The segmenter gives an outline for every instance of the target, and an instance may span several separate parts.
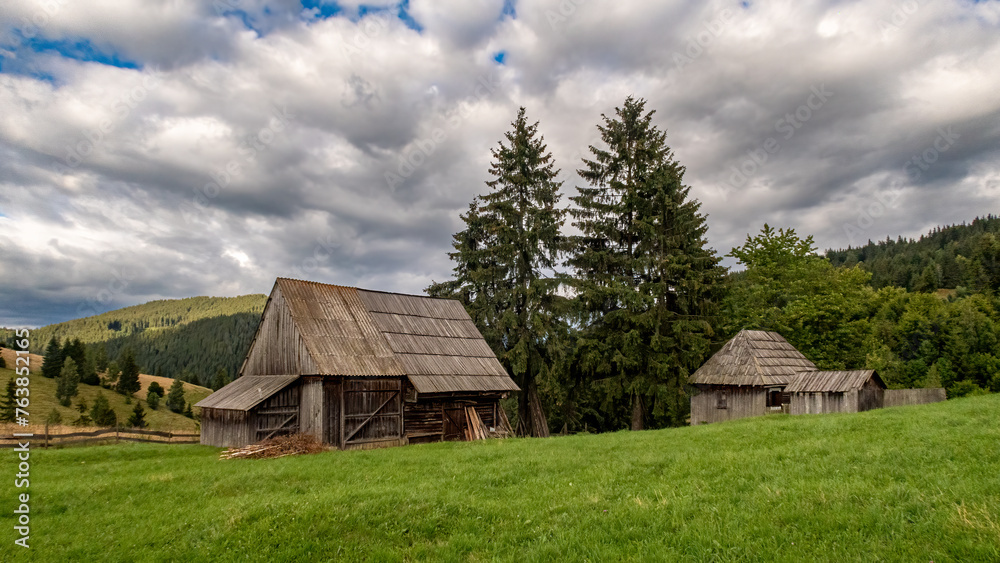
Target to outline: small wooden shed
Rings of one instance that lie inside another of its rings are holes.
[[[856,370],[854,371],[812,371],[799,374],[784,390],[790,394],[790,413],[794,415],[842,412],[855,413],[883,407],[886,386],[878,374],[872,370]]]
[[[776,332],[753,330],[742,330],[727,343],[690,377],[689,383],[695,387],[691,400],[691,414],[690,421],[692,425],[716,422],[785,411],[788,400],[785,387],[801,372],[817,370],[816,366]]]
[[[240,377],[197,404],[201,409],[201,443],[218,446],[242,446],[274,436],[302,432],[341,449],[369,448],[427,441],[475,439],[494,433],[510,433],[510,426],[498,400],[518,389],[479,332],[462,305],[457,301],[360,289],[278,277],[267,302],[259,326],[240,371]]]

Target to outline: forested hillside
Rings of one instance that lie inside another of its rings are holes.
[[[929,292],[939,289],[956,289],[961,287],[973,292],[989,289],[1000,290],[1000,217],[989,215],[984,218],[978,218],[969,223],[938,228],[916,240],[901,238],[869,243],[862,247],[828,251],[826,255],[834,266],[852,266],[856,264],[872,274],[871,285],[877,289],[889,286],[901,287],[913,291]]]
[[[87,349],[88,356],[95,358],[105,355],[112,362],[126,349],[131,349],[142,372],[176,378],[208,387],[213,386],[221,369],[225,371],[225,380],[234,378],[255,331],[266,300],[266,295],[257,294],[229,298],[215,297],[197,297],[175,300],[161,300],[108,312],[103,314],[43,327],[32,331],[31,351],[42,355],[53,338],[62,343],[79,339]]]

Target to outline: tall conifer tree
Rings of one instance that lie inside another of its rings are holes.
[[[537,380],[550,364],[552,337],[557,322],[554,313],[558,283],[554,274],[564,242],[560,234],[565,212],[558,208],[560,185],[551,155],[538,131],[538,123],[529,124],[522,106],[505,137],[492,152],[493,158],[489,171],[493,179],[486,183],[491,191],[473,201],[463,218],[467,228],[454,236],[455,252],[450,255],[455,264],[455,280],[430,286],[426,291],[432,295],[456,297],[462,299],[485,337],[522,391],[518,401],[518,431],[524,435],[546,436],[550,433],[538,394]]]
[[[604,148],[591,146],[592,159],[584,159],[579,175],[590,184],[572,198],[577,207],[571,211],[581,235],[577,237],[569,264],[574,270],[581,323],[586,327],[578,343],[579,366],[592,377],[605,396],[603,410],[613,418],[631,410],[631,429],[643,429],[649,420],[657,425],[683,425],[688,409],[685,387],[688,374],[698,367],[709,351],[713,330],[710,322],[724,271],[704,238],[707,228],[698,200],[689,199],[689,187],[683,185],[684,167],[675,161],[665,134],[652,123],[653,111],[645,111],[645,100],[628,98],[613,118],[602,114],[604,124],[598,125]]]

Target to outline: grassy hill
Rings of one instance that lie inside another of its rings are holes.
[[[119,421],[126,422],[134,407],[134,402],[130,405],[126,404],[124,396],[113,391],[96,386],[79,384],[79,396],[74,398],[71,407],[63,407],[56,399],[56,380],[43,377],[38,372],[42,364],[41,356],[31,355],[32,373],[30,391],[31,406],[28,410],[31,415],[30,419],[35,429],[43,429],[45,420],[54,408],[61,414],[63,426],[67,426],[79,418],[80,413],[74,408],[79,398],[83,397],[89,407],[100,393],[107,398]],[[140,374],[141,390],[135,395],[137,400],[143,400],[146,413],[145,418],[151,430],[197,431],[196,421],[170,411],[161,403],[159,408],[154,411],[145,402],[147,388],[152,381],[157,381],[167,390],[173,382],[171,379]],[[7,380],[14,376],[14,351],[5,348],[0,351],[6,361],[8,369],[0,368],[0,394],[6,389]],[[185,383],[185,400],[193,404],[212,393],[211,389]],[[58,431],[72,432],[64,428]]]
[[[270,460],[219,460],[216,447],[137,444],[31,452],[32,550],[19,556],[39,561],[94,560],[232,561],[241,560],[495,560],[518,561],[583,560],[744,561],[1000,561],[1000,394],[854,414],[791,417],[779,415],[690,428],[537,439],[432,444],[372,451],[335,452]],[[14,498],[13,480],[2,480],[1,498]],[[12,513],[0,513],[1,526],[12,529]]]
[[[266,295],[256,294],[229,298],[217,297],[199,297],[171,300],[161,300],[34,329],[31,335],[31,352],[42,354],[53,336],[61,342],[78,338],[94,352],[97,346],[104,346],[110,358],[115,359],[127,347],[132,349],[142,370],[146,372],[196,382],[207,387],[220,369],[225,371],[230,380],[235,377],[255,332],[266,300]]]

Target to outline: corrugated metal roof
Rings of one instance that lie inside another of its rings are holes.
[[[389,347],[402,364],[403,369],[418,393],[512,391],[519,390],[479,332],[463,306],[457,301],[370,291],[358,290],[358,296],[369,312],[376,326],[384,336]]]
[[[291,383],[298,379],[299,375],[269,375],[265,376],[246,376],[240,377],[197,403],[196,407],[247,411],[281,390]]]
[[[787,384],[793,380],[797,373],[817,370],[816,366],[776,332],[753,330],[743,330],[727,343],[690,377],[690,383],[709,385],[764,386]]]
[[[797,374],[793,381],[785,388],[785,392],[791,393],[798,392],[845,392],[860,389],[868,380],[874,377],[880,386],[885,387],[880,377],[872,370],[856,370],[852,371],[810,371]]]
[[[436,392],[505,391],[518,390],[459,301],[381,292],[278,277],[276,287],[289,307],[289,312],[318,371],[315,375],[365,376],[409,376],[418,393]]]

